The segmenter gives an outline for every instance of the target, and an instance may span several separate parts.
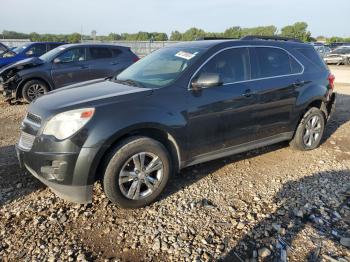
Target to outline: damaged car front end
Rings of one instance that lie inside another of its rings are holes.
[[[43,61],[38,58],[29,58],[13,64],[5,67],[0,70],[0,91],[4,97],[6,101],[11,102],[20,99],[19,89],[21,85],[22,79],[22,74],[23,70],[38,66],[44,63]]]

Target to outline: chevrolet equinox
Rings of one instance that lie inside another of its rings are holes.
[[[89,81],[53,91],[35,100],[29,105],[27,114],[21,125],[21,136],[16,147],[19,161],[30,173],[52,189],[60,197],[78,203],[91,202],[94,181],[102,181],[104,192],[111,202],[125,208],[136,208],[148,205],[160,195],[172,174],[185,167],[288,140],[294,148],[301,150],[312,150],[319,146],[328,120],[335,105],[334,77],[312,46],[295,40],[275,37],[265,38],[251,36],[236,40],[206,40],[174,44],[156,51],[137,62],[118,75],[108,79]]]

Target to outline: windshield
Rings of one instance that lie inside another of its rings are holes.
[[[45,62],[50,62],[60,53],[62,53],[60,52],[66,49],[66,48],[62,46],[58,46],[60,47],[57,47],[51,50],[39,57],[39,58]]]
[[[15,56],[15,55],[20,53],[21,52],[25,49],[27,48],[27,44],[24,44],[20,46],[12,49],[11,50],[9,49],[3,53],[2,53],[1,57],[2,57],[6,58]]]
[[[176,47],[178,48],[166,47],[168,48],[163,48],[154,52],[135,63],[118,75],[114,81],[124,81],[137,83],[140,86],[151,88],[160,88],[168,85],[175,81],[182,72],[196,61],[204,49],[194,48],[186,48]]]
[[[10,50],[16,54],[19,54],[20,53],[25,49],[26,49],[28,45],[26,44],[22,44],[24,45],[21,45],[17,47],[12,50]]]

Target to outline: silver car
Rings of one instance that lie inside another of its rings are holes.
[[[341,64],[350,65],[350,46],[341,46],[332,51],[324,57],[324,61],[328,64],[335,64],[339,65]]]

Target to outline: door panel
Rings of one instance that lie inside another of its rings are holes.
[[[254,120],[253,115],[256,110],[256,101],[257,97],[253,94],[247,98],[243,95],[249,87],[243,83],[237,83],[214,88],[203,89],[201,92],[189,91],[189,95],[188,104],[191,105],[188,111],[189,148],[191,148],[191,155],[195,156],[209,152],[248,142],[254,140],[257,130],[257,126]]]
[[[219,53],[202,66],[198,73],[194,76],[193,81],[206,74],[214,74],[218,75],[224,85],[215,87],[205,88],[195,91],[189,91],[188,98],[188,142],[192,157],[212,151],[218,150],[247,142],[253,140],[257,129],[251,115],[254,111],[257,97],[250,88],[246,81],[250,79],[250,70],[249,53],[247,48],[230,48]]]
[[[252,116],[257,120],[259,127],[256,138],[260,139],[272,136],[289,131],[291,117],[297,97],[297,84],[303,69],[301,65],[283,49],[272,47],[256,47],[250,49],[252,63],[252,77],[258,79],[250,82],[250,85],[254,86],[256,93],[259,98],[257,108],[256,114]]]
[[[53,63],[51,74],[56,88],[62,87],[68,85],[76,83],[90,80],[89,67],[89,63],[86,59],[85,48],[73,48],[67,50],[61,54],[57,57],[61,61],[58,63]]]
[[[258,80],[251,84],[255,86],[258,99],[256,107],[256,112],[252,115],[258,125],[258,131],[256,135],[257,139],[265,138],[289,131],[291,116],[296,100],[297,94],[295,87],[292,83],[296,81],[296,77],[291,76],[287,77],[264,80]]]

